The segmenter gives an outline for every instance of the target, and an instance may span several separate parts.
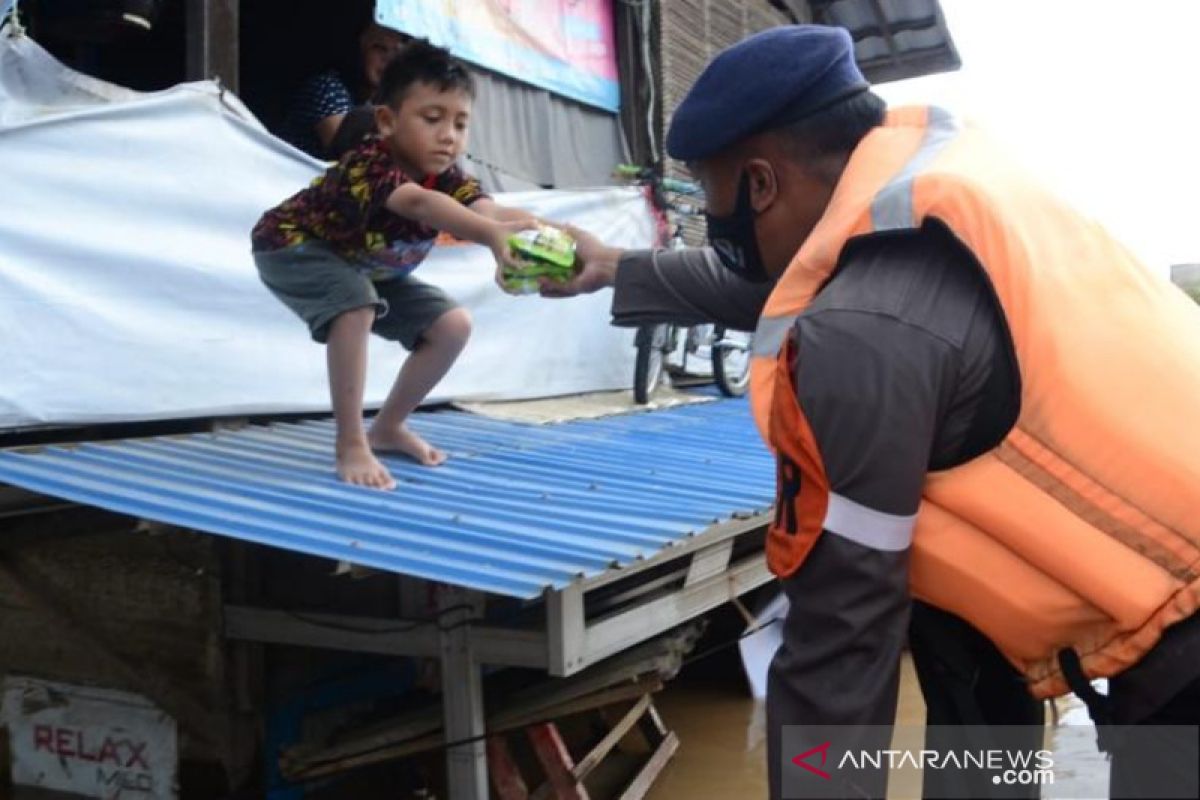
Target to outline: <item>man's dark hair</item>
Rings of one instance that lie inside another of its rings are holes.
[[[794,157],[820,170],[826,167],[839,172],[844,161],[870,131],[883,123],[887,104],[877,95],[869,91],[863,91],[792,123],[786,124],[773,130],[788,144]]]
[[[388,64],[381,77],[374,101],[394,107],[399,107],[409,89],[416,83],[427,83],[438,87],[440,91],[461,90],[473,98],[475,91],[474,80],[464,64],[450,54],[448,50],[433,45],[424,39],[414,39],[405,45]]]

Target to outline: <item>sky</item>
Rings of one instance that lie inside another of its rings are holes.
[[[889,104],[932,103],[956,111],[986,126],[1016,157],[1076,207],[1100,221],[1157,272],[1167,276],[1171,264],[1200,263],[1200,0],[939,0],[964,67],[957,72],[876,86]]]

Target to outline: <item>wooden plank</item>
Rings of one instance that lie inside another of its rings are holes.
[[[652,754],[660,740],[659,738],[649,739],[642,729],[645,724],[644,715],[636,720],[632,728],[628,729],[617,743],[615,749],[626,755],[633,756],[640,762]],[[600,709],[600,715],[606,724],[615,725],[619,720],[611,708]]]
[[[488,733],[496,733],[504,726],[519,726],[597,707],[657,690],[662,686],[658,676],[675,674],[683,654],[689,650],[699,634],[699,628],[693,625],[654,641],[645,642],[575,676],[564,680],[543,682],[508,695],[490,711],[487,723]],[[335,745],[309,743],[297,745],[285,751],[279,760],[284,776],[331,774],[359,763],[359,755],[370,754],[364,764],[387,760],[438,746],[441,740],[439,710],[428,707],[379,724]],[[601,702],[610,686],[619,696]],[[639,693],[637,686],[649,687]]]
[[[404,741],[388,739],[392,744],[383,743],[369,744],[369,740],[356,740],[325,751],[311,751],[301,755],[281,758],[281,770],[286,778],[292,781],[335,774],[354,768],[396,759],[439,748],[445,741],[443,732],[437,729],[438,712],[434,709],[433,720],[434,732]],[[551,708],[540,709],[537,714],[512,712],[488,718],[488,734],[498,734],[517,729],[548,719],[555,719],[624,701],[661,690],[661,680],[655,677],[627,684],[590,695],[573,699]]]
[[[670,732],[625,791],[621,796],[619,800],[642,800],[679,747],[679,740],[675,732]]]
[[[743,558],[725,571],[700,582],[594,622],[588,627],[584,660],[588,663],[597,662],[697,617],[710,610],[773,579],[762,552],[757,552]]]
[[[488,769],[496,800],[528,800],[529,792],[522,776],[511,755],[506,738],[501,735],[487,738],[487,749]]]
[[[757,532],[766,527],[772,518],[772,511],[743,518],[736,518],[714,525],[699,533],[680,542],[664,548],[653,555],[625,567],[607,570],[594,577],[581,580],[578,584],[588,593],[596,589],[672,561],[680,561],[691,554],[727,539],[734,539]],[[687,177],[686,169],[679,175]]]
[[[665,588],[677,583],[681,583],[685,579],[688,572],[689,565],[678,568],[656,578],[639,582],[627,589],[614,594],[588,598],[588,609],[593,615],[602,616],[611,610],[630,603],[645,596],[661,592]]]
[[[589,796],[585,788],[579,784],[573,773],[574,761],[555,723],[543,723],[527,727],[526,734],[547,777],[547,782],[553,793],[539,794],[539,796],[552,797],[556,800],[589,800]]]
[[[536,714],[530,713],[508,717],[498,717],[496,721],[497,730],[509,730],[522,727],[544,719],[555,719],[625,701],[638,697],[643,694],[661,691],[662,681],[656,677],[649,677],[565,702],[551,708],[542,710]]]
[[[372,763],[438,746],[441,741],[441,710],[435,706],[412,712],[397,720],[386,722],[349,740],[330,746],[298,745],[285,751],[280,759],[281,770],[288,777],[298,774],[324,774],[341,770],[336,765],[352,763],[358,764],[357,757],[364,753],[381,756],[361,763]],[[637,687],[651,687],[644,691],[657,691],[662,681],[642,678],[608,689],[618,679],[603,675],[589,675],[561,682],[562,686],[548,686],[543,683],[508,698],[506,703],[489,714],[487,726],[489,734],[564,715],[564,709],[586,710],[633,697],[643,692]]]
[[[643,695],[626,713],[588,754],[576,764],[573,771],[577,780],[583,781],[590,773],[609,753],[642,716],[650,705],[651,695]]]
[[[678,669],[682,654],[690,649],[700,631],[689,626],[665,639],[643,643],[573,677],[563,680],[543,682],[509,695],[491,711],[488,720],[489,732],[496,732],[497,721],[505,721],[513,717],[535,721],[551,717],[551,712],[578,698],[590,702],[608,687],[624,686],[622,697],[632,698],[627,688],[647,681],[646,675],[673,675]],[[363,752],[390,754],[421,736],[440,736],[440,711],[434,707],[412,712],[361,731],[351,739],[334,745],[318,744],[300,744],[286,750],[280,758],[281,770],[289,776],[310,771],[314,765],[338,764]]]
[[[685,588],[693,586],[709,578],[726,570],[729,564],[733,549],[733,540],[727,540],[721,543],[697,552],[693,557],[684,584]]]
[[[646,719],[653,729],[657,734],[659,738],[665,737],[669,732],[656,707],[651,705],[647,712]]]

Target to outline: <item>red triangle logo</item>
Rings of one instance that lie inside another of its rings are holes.
[[[825,779],[832,779],[830,774],[808,763],[807,759],[815,754],[820,753],[820,765],[824,766],[826,762],[831,742],[825,742],[802,753],[796,756],[792,759],[792,763],[817,775]]]

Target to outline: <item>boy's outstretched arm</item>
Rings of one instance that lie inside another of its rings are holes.
[[[492,252],[500,267],[519,267],[519,262],[513,257],[507,242],[508,236],[530,226],[524,220],[503,221],[485,216],[474,209],[483,199],[467,207],[445,194],[424,188],[414,183],[406,183],[395,189],[387,198],[386,207],[393,213],[425,224],[458,238],[487,246]]]
[[[520,222],[530,226],[536,226],[540,221],[536,216],[525,210],[501,205],[488,197],[482,197],[469,204],[472,210],[491,219],[503,222]]]

